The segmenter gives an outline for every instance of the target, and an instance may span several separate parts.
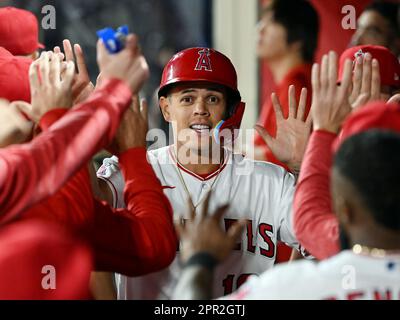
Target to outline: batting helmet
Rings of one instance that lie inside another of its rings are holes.
[[[241,100],[240,92],[237,87],[237,76],[236,71],[230,59],[221,53],[211,48],[196,47],[186,49],[174,55],[164,68],[158,94],[159,98],[167,95],[167,93],[173,85],[184,82],[197,82],[201,81],[219,84],[225,87],[228,91],[228,109],[227,116],[217,126],[214,132],[218,141],[218,133],[224,129],[239,129],[244,113],[245,105]]]

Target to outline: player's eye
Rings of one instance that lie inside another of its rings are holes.
[[[180,101],[183,104],[187,105],[193,103],[194,99],[192,96],[185,96],[181,98]]]
[[[208,103],[211,104],[216,104],[220,101],[219,97],[212,95],[214,96],[209,96],[207,100]]]

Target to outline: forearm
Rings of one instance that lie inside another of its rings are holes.
[[[296,236],[300,243],[310,254],[319,259],[324,259],[337,253],[339,249],[338,236],[339,235],[337,219],[332,210],[330,192],[330,171],[332,164],[332,144],[336,136],[330,133],[322,131],[317,131],[312,134],[307,150],[295,193],[294,204],[294,228]]]
[[[53,125],[54,119],[59,117],[54,111],[46,114],[41,120],[41,126],[45,131],[29,144],[11,147],[0,150],[0,213],[3,221],[12,219],[22,211],[57,191],[96,151],[110,142],[117,129],[119,121],[123,113],[129,105],[131,97],[130,89],[122,82],[117,80],[113,80],[108,82],[84,103],[75,107]]]

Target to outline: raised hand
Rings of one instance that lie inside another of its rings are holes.
[[[258,125],[255,128],[260,135],[262,137],[277,159],[288,165],[289,168],[296,172],[300,169],[301,164],[305,151],[311,131],[311,114],[304,120],[307,96],[307,89],[303,88],[301,92],[298,108],[296,106],[295,88],[292,84],[288,89],[289,101],[289,114],[287,119],[284,118],[280,102],[276,94],[274,92],[271,97],[276,116],[277,126],[277,133],[276,138],[271,137],[263,127]]]
[[[138,39],[135,35],[131,34],[127,37],[125,49],[116,54],[109,54],[101,40],[98,41],[97,48],[97,59],[100,71],[101,80],[115,78],[125,81],[130,87],[134,94],[138,93],[142,86],[149,76],[149,69],[146,61],[140,51],[138,43]]]
[[[75,69],[74,63],[70,61],[66,64],[66,69],[62,76],[61,73],[61,69],[62,57],[59,55],[52,52],[43,52],[39,58],[31,64],[29,72],[31,91],[31,106],[25,104],[25,108],[24,110],[33,121],[37,123],[44,114],[49,111],[56,108],[70,108],[72,105],[72,85]]]
[[[72,47],[70,40],[66,39],[63,41],[63,45],[65,56],[65,60],[74,62],[76,66],[76,72],[74,77],[72,89],[73,101],[74,105],[79,103],[83,101],[94,91],[94,87],[93,83],[91,83],[84,56],[81,46],[78,44],[76,44]],[[54,53],[61,53],[61,49],[58,47],[54,47]],[[74,52],[76,58],[74,58]]]
[[[147,102],[143,98],[139,104],[139,99],[137,94],[133,98],[131,107],[127,109],[122,119],[112,146],[112,151],[116,153],[120,153],[125,151],[131,148],[140,147],[146,147],[146,136],[148,131]]]
[[[203,209],[197,217],[194,209],[189,200],[188,206],[190,215],[188,220],[184,222],[181,220],[175,224],[177,232],[180,238],[181,244],[181,260],[184,263],[192,256],[198,253],[209,253],[220,262],[226,259],[233,249],[247,222],[245,220],[241,220],[232,225],[226,233],[221,226],[221,220],[229,206],[224,206],[216,210],[214,214],[209,215],[209,202],[211,193],[209,193],[204,203]]]
[[[323,55],[321,67],[318,63],[313,65],[312,74],[312,82],[313,94],[311,111],[314,130],[325,130],[337,134],[339,131],[344,120],[352,110],[352,106],[349,97],[350,88],[352,81],[352,62],[349,58],[345,62],[342,81],[340,86],[337,85],[337,54],[332,51],[327,55]]]
[[[379,100],[381,99],[381,86],[379,64],[377,60],[372,58],[371,53],[366,53],[363,58],[362,55],[356,59],[355,64],[353,77],[352,84],[352,88],[351,93],[349,97],[349,101],[353,109],[356,110],[361,107],[365,105],[369,102]]]

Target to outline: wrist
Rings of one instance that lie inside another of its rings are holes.
[[[324,125],[314,124],[313,127],[313,131],[324,131],[337,135],[339,133],[340,129],[340,127],[331,125]]]
[[[207,252],[199,252],[194,254],[184,263],[183,268],[187,268],[193,266],[198,266],[203,267],[211,271],[213,271],[218,264],[218,262],[217,258],[213,255]]]

